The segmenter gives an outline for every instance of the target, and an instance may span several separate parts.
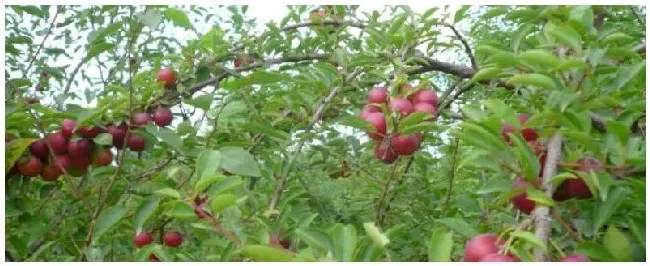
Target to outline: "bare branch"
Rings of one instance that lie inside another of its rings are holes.
[[[54,24],[58,16],[59,12],[59,8],[55,6],[56,12],[54,16],[47,31],[35,53],[30,60],[29,64],[28,65],[23,74],[23,78],[27,77],[28,73],[37,57],[44,45],[44,44],[48,38],[52,31],[54,27]]]
[[[475,58],[469,44],[462,36],[453,25],[445,23],[441,24],[451,29],[459,40],[460,40],[465,49],[465,51],[469,58],[473,69],[474,71],[478,71],[478,66]]]

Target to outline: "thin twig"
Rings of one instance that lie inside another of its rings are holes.
[[[282,28],[282,31],[288,31],[296,29],[303,27],[322,26],[324,25],[341,26],[348,26],[363,29],[366,27],[364,24],[359,23],[349,22],[334,20],[322,20],[324,21],[312,22],[308,22],[295,24],[286,26]]]
[[[552,215],[559,223],[564,229],[576,242],[581,243],[582,239],[578,233],[574,231],[571,227],[559,214],[555,209],[553,212],[552,210]]]
[[[478,65],[469,44],[457,30],[453,25],[445,23],[441,24],[451,29],[454,33],[456,37],[460,40],[465,49],[466,54],[467,54],[470,60],[472,68],[474,71],[478,71]]]
[[[44,44],[51,33],[53,29],[55,24],[54,24],[58,16],[59,12],[59,8],[55,7],[56,12],[55,13],[48,29],[40,44],[35,53],[32,57],[28,65],[23,74],[23,79],[27,77],[28,73],[37,57],[44,45]]]
[[[383,220],[381,217],[383,216],[382,210],[383,208],[383,204],[386,199],[390,184],[395,177],[395,173],[398,165],[398,163],[394,163],[392,167],[386,182],[381,192],[381,194],[378,200],[377,206],[375,212],[375,217],[374,221],[381,227],[381,222],[379,222]]]
[[[453,189],[453,186],[456,169],[457,154],[459,149],[459,139],[457,139],[455,144],[454,151],[452,156],[452,160],[450,172],[450,176],[448,186],[447,194],[444,205],[442,213],[442,217],[444,217],[448,210],[451,197]]]

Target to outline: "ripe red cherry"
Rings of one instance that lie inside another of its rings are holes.
[[[565,182],[564,182],[558,187],[557,187],[553,195],[553,200],[560,202],[565,201],[571,198],[572,196],[567,190],[565,184]]]
[[[513,256],[505,255],[501,255],[494,253],[496,254],[489,254],[483,257],[480,261],[481,262],[518,262],[521,261],[517,258]]]
[[[430,120],[435,120],[437,116],[437,112],[436,108],[432,105],[427,103],[418,103],[414,105],[414,112],[425,112],[430,114],[434,117]]]
[[[109,149],[105,148],[100,148],[93,153],[92,162],[93,165],[98,167],[101,166],[105,166],[110,165],[113,159],[113,155],[111,151]]]
[[[489,234],[483,234],[476,236],[469,241],[466,245],[464,255],[464,262],[478,262],[484,257],[490,254],[499,253],[499,247],[505,243],[502,240],[498,241],[498,237],[496,235],[487,233]]]
[[[414,108],[412,104],[408,100],[400,98],[395,98],[390,101],[389,106],[391,110],[399,112],[401,116],[405,117],[414,111]]]
[[[382,141],[376,144],[375,149],[375,156],[382,161],[387,164],[391,164],[397,160],[398,159],[398,155],[392,150],[388,144]]]
[[[65,137],[69,139],[72,135],[77,122],[71,119],[64,119],[62,122],[61,127],[61,131]]]
[[[141,112],[142,113],[137,113],[132,116],[131,121],[132,126],[137,127],[141,126],[145,126],[151,119],[151,115],[147,113]]]
[[[155,124],[161,127],[164,127],[170,125],[173,119],[173,115],[171,109],[164,107],[158,107],[154,112],[152,116],[153,120]]]
[[[78,129],[79,132],[83,137],[91,139],[95,137],[101,133],[103,133],[103,129],[101,127],[97,126],[92,126],[88,127],[84,127]]]
[[[527,198],[527,194],[525,191],[514,196],[511,200],[512,204],[523,213],[530,214],[535,207],[535,202]],[[526,181],[522,179],[516,179],[513,185],[513,189],[523,188],[527,187],[531,187],[531,184]]]
[[[68,171],[69,174],[76,177],[81,176],[86,173],[91,163],[91,158],[88,156],[82,156],[80,157],[71,157],[71,166]]]
[[[139,248],[143,246],[151,244],[153,241],[152,235],[146,232],[141,232],[135,235],[134,242],[135,246]]]
[[[92,143],[87,139],[79,139],[81,140],[74,141],[70,141],[68,145],[68,154],[72,157],[87,157],[91,154],[92,150]]]
[[[49,164],[43,168],[43,170],[41,174],[42,179],[46,181],[56,181],[58,178],[62,173],[62,172],[58,166],[51,163]]]
[[[67,154],[59,154],[54,157],[52,164],[56,166],[57,167],[63,167],[58,169],[61,171],[65,170],[67,171],[71,169],[72,165],[72,161],[69,155]]]
[[[107,127],[106,132],[112,135],[112,140],[113,144],[116,148],[121,149],[124,145],[126,133],[126,131],[119,127],[111,124]]]
[[[48,135],[48,140],[50,144],[52,151],[56,154],[61,154],[66,153],[68,146],[68,139],[64,136],[62,132],[59,132]]]
[[[270,244],[275,246],[282,247],[285,249],[289,249],[291,242],[290,244],[290,240],[286,239],[280,239],[280,234],[278,233],[276,234],[270,234],[269,237],[269,242]]]
[[[34,177],[40,174],[43,170],[43,165],[40,159],[39,160],[36,156],[30,155],[29,155],[28,159],[23,162],[18,164],[18,171],[23,175],[26,177]]]
[[[164,83],[164,87],[168,89],[172,88],[175,85],[176,81],[176,75],[172,69],[168,68],[165,68],[160,70],[157,74],[157,82],[162,82]]]
[[[368,115],[367,114],[366,121],[368,121],[375,128],[375,132],[368,132],[369,137],[376,140],[381,140],[386,133],[386,121],[384,115],[381,113],[372,113]]]
[[[370,105],[366,105],[362,111],[360,115],[361,118],[365,120],[366,120],[369,114],[374,113],[381,113],[381,108],[377,107],[379,106]]]
[[[127,138],[127,146],[133,151],[140,152],[144,150],[145,146],[145,142],[144,138],[138,135],[134,134],[130,134]]]
[[[572,253],[567,255],[563,258],[558,261],[561,262],[590,262],[590,261],[588,257],[584,255],[576,253]]]
[[[176,247],[181,245],[183,240],[182,234],[179,234],[181,233],[174,231],[170,231],[172,232],[167,232],[164,236],[163,240],[166,245],[172,247]]]
[[[531,128],[527,128],[523,127],[520,133],[525,140],[528,141],[533,141],[537,140],[537,134],[535,130]],[[501,132],[503,137],[506,142],[510,143],[510,138],[507,134],[507,133],[516,132],[517,130],[511,125],[505,122],[504,121],[501,128]],[[520,114],[519,113],[518,118],[522,127],[524,126],[528,119],[528,115],[524,114]]]
[[[420,90],[420,91],[413,93],[409,99],[414,103],[412,104],[425,103],[430,104],[434,107],[437,107],[437,102],[438,100],[437,93],[433,91],[429,90]]]
[[[376,87],[372,89],[371,89],[368,94],[368,103],[382,104],[387,102],[388,98],[388,88],[386,87]]]
[[[576,198],[583,199],[587,199],[592,197],[593,196],[591,192],[585,182],[585,181],[580,178],[574,178],[572,179],[568,179],[563,182],[564,187],[565,187],[568,194]]]
[[[44,139],[39,139],[35,141],[30,145],[30,153],[38,158],[43,161],[46,161],[49,155],[49,149]]]
[[[411,155],[417,151],[419,144],[418,137],[413,134],[409,135],[400,135],[396,136],[391,139],[391,146],[394,151],[399,155]]]

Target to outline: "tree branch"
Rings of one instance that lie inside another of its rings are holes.
[[[23,78],[27,77],[28,73],[37,57],[43,47],[45,42],[51,33],[53,29],[55,24],[54,24],[58,16],[59,12],[59,8],[55,7],[56,11],[54,16],[47,31],[35,53],[32,57],[28,65],[23,74]]]
[[[562,137],[559,133],[555,133],[550,139],[548,143],[547,155],[542,178],[541,187],[549,198],[552,198],[555,189],[550,180],[557,174],[557,165],[561,155],[562,141]],[[551,229],[551,218],[549,217],[550,209],[548,206],[538,204],[532,213],[535,224],[535,236],[545,245],[547,245]],[[534,248],[534,255],[535,261],[545,261],[546,257],[543,249],[539,248]]]
[[[453,25],[445,23],[441,24],[451,29],[459,40],[460,40],[465,49],[465,51],[469,58],[472,66],[473,71],[478,71],[478,66],[475,58],[469,44],[462,36]]]

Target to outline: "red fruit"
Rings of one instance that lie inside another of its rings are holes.
[[[580,171],[588,172],[592,170],[595,172],[601,171],[605,169],[603,165],[597,159],[589,157],[585,157],[587,158],[582,158],[577,161],[578,165],[576,167],[577,170]]]
[[[110,165],[113,159],[113,155],[112,153],[109,149],[105,148],[99,148],[93,155],[92,160],[92,164],[97,167]]]
[[[272,245],[285,248],[285,249],[289,249],[291,243],[290,240],[286,239],[282,239],[281,241],[279,233],[277,234],[273,234],[269,235],[269,243]]]
[[[147,113],[141,112],[142,113],[137,113],[132,116],[131,121],[132,126],[137,127],[141,126],[145,126],[151,119],[151,115]]]
[[[556,189],[553,195],[553,200],[560,202],[565,201],[571,198],[572,197],[570,193],[567,190],[565,184],[566,181],[565,181],[558,187]]]
[[[179,232],[173,231],[169,232],[167,232],[164,236],[164,242],[167,246],[174,247],[180,246],[182,243],[183,239],[182,235]]]
[[[39,160],[36,156],[30,155],[28,159],[27,160],[23,162],[18,164],[18,171],[23,175],[26,177],[34,177],[40,174],[43,170],[43,165],[40,159]]]
[[[90,128],[84,127],[79,129],[80,132],[83,137],[91,139],[94,138],[101,133],[103,133],[103,129],[101,127],[97,126],[91,126]]]
[[[369,137],[376,140],[381,140],[386,133],[386,121],[384,115],[381,113],[372,113],[368,115],[367,114],[366,121],[367,121],[371,124],[372,124],[375,129],[375,132],[368,132]]]
[[[61,127],[61,131],[66,138],[68,139],[72,136],[74,129],[76,125],[76,121],[69,119],[64,119],[62,122]]]
[[[135,246],[139,248],[146,245],[151,244],[153,241],[152,235],[146,232],[141,232],[135,235],[134,242]]]
[[[55,154],[61,154],[66,153],[66,152],[68,148],[68,140],[64,135],[62,132],[59,132],[48,135],[47,140],[50,144],[50,146],[52,150]]]
[[[86,173],[87,170],[91,163],[91,160],[89,156],[83,156],[79,157],[71,157],[71,166],[68,171],[68,173],[72,176],[80,176]]]
[[[150,262],[160,262],[159,258],[154,254],[150,254],[149,259]]]
[[[39,158],[42,161],[46,161],[49,155],[49,149],[44,139],[40,139],[33,142],[30,146],[30,153],[35,156]]]
[[[134,134],[130,134],[127,138],[127,146],[133,151],[140,152],[144,150],[145,146],[145,142],[144,138],[138,135]]]
[[[579,178],[576,178],[572,179],[568,179],[563,182],[564,187],[565,187],[568,194],[576,198],[583,199],[587,199],[592,197],[592,194],[585,182],[581,179]]]
[[[432,120],[435,120],[437,116],[437,112],[436,108],[432,105],[427,103],[418,103],[414,105],[414,112],[425,112],[431,114],[434,118],[430,119]]]
[[[516,195],[511,199],[512,204],[523,213],[530,214],[535,207],[535,202],[527,198],[527,192],[523,192]],[[522,179],[516,179],[513,185],[514,189],[522,188],[531,186],[531,184],[526,181]]]
[[[409,98],[413,103],[414,104],[422,103],[426,103],[430,104],[435,107],[437,107],[437,105],[438,97],[436,92],[429,90],[420,90],[420,91],[413,93]]]
[[[160,70],[157,74],[157,82],[162,82],[164,83],[164,87],[168,89],[172,88],[175,85],[176,81],[176,76],[173,70],[169,68],[165,68]]]
[[[497,235],[487,233],[489,234],[483,234],[476,236],[469,241],[466,245],[464,255],[464,262],[478,262],[484,257],[490,254],[499,253],[499,246],[502,246],[504,244],[502,240],[498,241]]]
[[[521,132],[520,132],[523,138],[527,141],[533,141],[537,140],[537,134],[535,130],[531,128],[522,128]],[[510,142],[510,137],[506,134],[512,132],[516,132],[516,129],[511,125],[505,122],[504,122],[501,129],[502,135],[506,142]],[[524,126],[528,119],[528,115],[524,114],[519,114],[518,117],[521,125]]]
[[[379,106],[370,105],[366,105],[362,111],[360,115],[361,118],[365,120],[366,120],[369,114],[374,113],[381,113],[381,108],[377,107]]]
[[[68,154],[60,154],[55,156],[52,162],[52,164],[59,168],[59,170],[63,172],[63,168],[64,169],[67,171],[71,169],[72,165],[72,160]]]
[[[408,115],[414,111],[414,108],[412,104],[408,100],[400,98],[395,98],[390,101],[389,106],[391,110],[399,112],[403,117],[407,116]]]
[[[173,119],[173,115],[171,109],[164,107],[158,107],[154,112],[152,116],[153,120],[155,124],[161,127],[164,127],[170,125]]]
[[[51,163],[49,165],[45,166],[41,174],[42,179],[46,181],[56,181],[58,178],[62,173],[62,172],[58,166]]]
[[[413,134],[409,135],[400,135],[396,136],[391,139],[391,148],[399,155],[411,155],[417,151],[419,144],[418,137]]]
[[[500,255],[495,253],[493,254],[489,254],[483,257],[479,262],[519,262],[521,261],[517,258],[513,256],[505,255]]]
[[[382,104],[387,102],[388,98],[388,88],[386,87],[376,87],[372,89],[371,89],[368,94],[368,103]]]
[[[318,14],[320,17],[325,17],[326,13],[325,10],[320,10],[319,9]]]
[[[249,65],[254,63],[255,62],[253,58],[249,56],[238,56],[234,61],[233,63],[235,68],[238,68],[245,65]]]
[[[79,139],[81,140],[74,141],[70,141],[68,145],[68,153],[71,157],[75,158],[76,157],[89,157],[92,151],[92,143],[87,139]]]
[[[398,156],[390,147],[386,142],[385,144],[382,140],[382,142],[378,142],[375,147],[375,156],[379,159],[383,161],[385,163],[390,164],[397,160]]]
[[[590,261],[588,257],[584,255],[576,253],[572,253],[567,255],[563,258],[558,261],[561,262],[590,262]]]
[[[106,132],[112,135],[112,138],[113,144],[116,148],[121,149],[124,145],[125,138],[126,134],[126,131],[119,127],[111,124],[106,128]]]

